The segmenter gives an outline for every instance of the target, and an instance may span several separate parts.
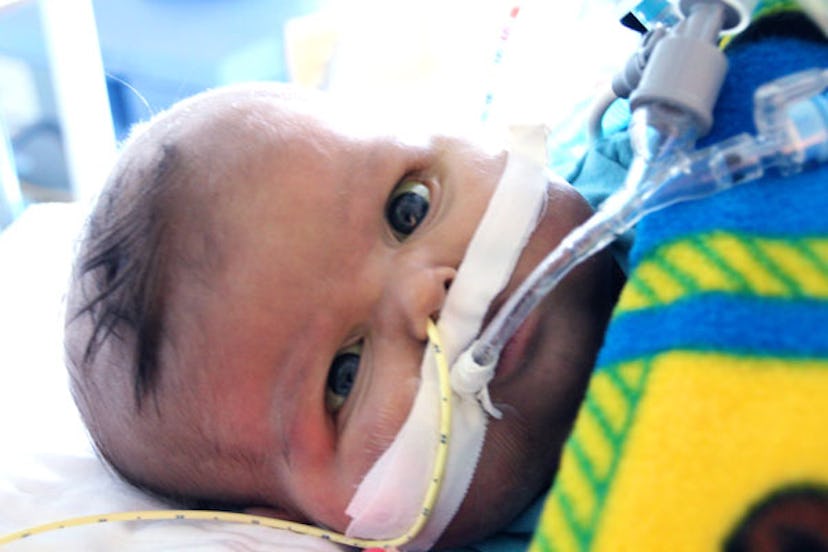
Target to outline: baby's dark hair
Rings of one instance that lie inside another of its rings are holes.
[[[163,144],[153,156],[153,162],[147,163],[143,156],[127,158],[113,173],[87,221],[73,273],[74,282],[69,301],[70,309],[67,313],[67,327],[85,316],[87,330],[78,354],[67,354],[76,394],[82,387],[76,382],[82,372],[89,370],[104,343],[113,341],[123,356],[123,364],[109,365],[110,369],[131,369],[136,406],[139,410],[155,385],[160,367],[159,352],[165,325],[165,288],[169,273],[168,234],[172,216],[172,195],[183,170],[179,152],[174,144]]]
[[[168,278],[169,266],[165,236],[168,232],[173,202],[169,201],[172,190],[182,171],[180,155],[175,145],[160,145],[156,163],[145,163],[130,159],[115,171],[99,199],[87,223],[73,274],[73,292],[82,296],[70,299],[71,310],[67,314],[67,326],[80,317],[88,317],[88,331],[78,359],[69,354],[69,361],[79,364],[75,369],[82,372],[94,363],[96,354],[107,340],[120,343],[124,358],[118,369],[131,368],[136,405],[140,409],[144,400],[151,392],[158,376],[160,343],[165,330],[165,284]]]
[[[91,379],[100,381],[111,376],[100,371],[129,371],[136,405],[139,411],[160,379],[164,342],[170,343],[173,278],[179,278],[189,265],[202,267],[215,252],[210,228],[212,181],[220,181],[222,159],[234,155],[232,146],[237,138],[224,122],[241,116],[234,112],[232,103],[215,101],[222,93],[242,98],[254,96],[255,92],[243,93],[229,89],[225,91],[208,92],[186,100],[133,130],[87,222],[75,263],[67,313],[67,357],[76,400],[83,403],[82,391],[90,382],[90,370],[98,371]],[[97,358],[105,347],[117,349],[117,363],[102,361]],[[198,240],[202,245],[193,246],[191,239]],[[189,248],[195,253],[183,253]]]

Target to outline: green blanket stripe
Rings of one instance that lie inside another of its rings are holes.
[[[645,387],[651,368],[652,358],[634,362],[625,362],[605,369],[595,375],[586,398],[579,413],[575,427],[563,450],[559,479],[547,500],[556,502],[561,515],[553,531],[537,531],[530,550],[547,551],[572,548],[561,543],[575,543],[577,550],[588,550],[596,534],[601,512],[621,458],[628,431],[632,427],[640,398],[644,395]],[[573,493],[571,486],[573,481],[579,481],[588,491],[590,504],[577,507],[571,497]],[[541,526],[547,529],[547,522]]]
[[[761,0],[754,9],[752,16],[752,20],[776,13],[788,11],[802,11],[797,0]]]
[[[613,316],[639,309],[661,307],[691,296],[713,291],[788,299],[805,298],[828,299],[828,237],[807,237],[787,239],[715,231],[710,233],[682,238],[660,247],[637,267],[630,279]]]

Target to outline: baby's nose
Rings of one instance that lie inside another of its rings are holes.
[[[387,308],[383,309],[385,316],[390,318],[383,323],[391,324],[421,341],[427,341],[427,318],[437,319],[445,301],[446,296],[456,274],[456,269],[446,266],[435,266],[404,269],[397,273],[397,281],[388,286],[384,299]]]

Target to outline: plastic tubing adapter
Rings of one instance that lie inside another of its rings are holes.
[[[691,114],[700,135],[706,134],[712,126],[713,119],[712,112],[727,70],[726,58],[717,45],[718,37],[727,20],[728,11],[722,1],[687,2],[688,15],[667,35],[660,39],[650,56],[640,82],[630,97],[630,106],[633,112],[644,106],[655,104],[667,105],[679,111]]]

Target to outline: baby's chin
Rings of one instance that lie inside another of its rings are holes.
[[[535,502],[549,488],[557,466],[557,450],[528,451],[529,445],[524,441],[513,440],[503,432],[490,433],[470,488],[459,509],[438,542],[438,548],[463,546],[479,542],[506,529],[515,519]]]
[[[512,522],[532,504],[540,494],[540,489],[520,497],[496,498],[476,499],[472,493],[471,500],[466,500],[437,543],[436,549],[460,547],[475,544],[506,530]]]

